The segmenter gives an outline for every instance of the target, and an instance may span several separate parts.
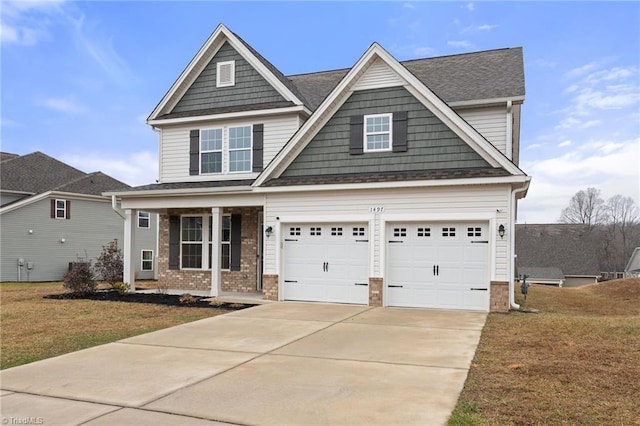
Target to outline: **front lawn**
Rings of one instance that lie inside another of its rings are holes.
[[[118,340],[140,334],[224,313],[229,311],[207,308],[162,306],[150,304],[87,300],[83,299],[65,300],[44,299],[42,296],[63,293],[62,283],[1,283],[0,288],[0,369],[7,368]]]
[[[526,303],[520,297],[518,301],[523,308],[540,310],[536,313],[489,314],[467,381],[448,425],[577,425],[624,425],[639,424],[640,378],[640,279],[625,279],[578,288],[561,288],[531,285]]]

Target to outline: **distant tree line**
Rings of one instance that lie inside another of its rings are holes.
[[[589,231],[595,233],[601,245],[600,249],[601,271],[623,271],[626,264],[634,248],[640,246],[640,209],[633,198],[620,195],[615,195],[605,201],[601,196],[601,190],[591,187],[585,190],[581,190],[572,196],[568,206],[562,210],[559,222],[563,223],[582,224],[587,225]]]

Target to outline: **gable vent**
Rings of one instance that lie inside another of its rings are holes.
[[[216,87],[222,87],[233,86],[235,83],[235,61],[228,61],[226,62],[221,62],[217,63],[217,72]]]

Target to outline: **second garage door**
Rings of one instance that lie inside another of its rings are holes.
[[[368,304],[368,264],[369,252],[368,227],[364,224],[336,224],[318,223],[316,224],[293,224],[284,226],[283,254],[284,258],[284,299],[289,300]]]
[[[389,225],[387,231],[388,263],[387,278],[387,306],[394,306],[478,310],[487,311],[489,307],[488,251],[489,245],[488,224],[478,223],[400,223]]]

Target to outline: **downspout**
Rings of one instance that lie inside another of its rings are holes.
[[[506,155],[509,159],[509,160],[513,161],[513,116],[512,109],[513,105],[511,100],[508,100],[506,106],[506,113],[507,111],[506,118]]]
[[[511,204],[510,209],[511,209],[510,216],[510,256],[509,279],[509,294],[510,308],[518,310],[521,306],[515,303],[515,230],[516,204],[516,195],[527,190],[529,186],[529,180],[523,187],[512,190]]]
[[[117,205],[117,200],[116,195],[112,195],[112,208],[122,219],[126,219],[126,218],[123,212]]]

